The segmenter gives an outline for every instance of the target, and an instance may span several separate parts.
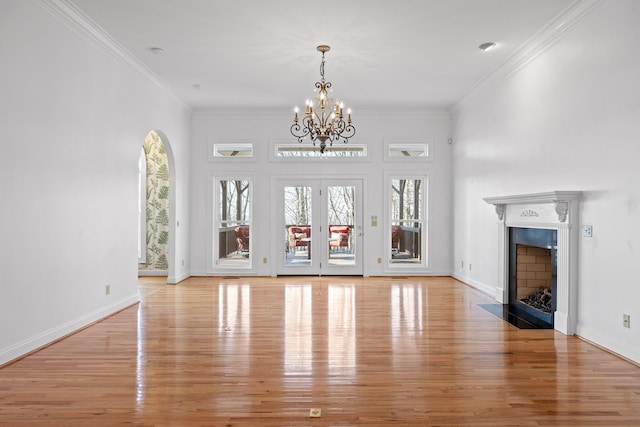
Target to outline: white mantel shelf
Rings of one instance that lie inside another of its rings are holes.
[[[489,197],[482,199],[486,202],[493,205],[500,204],[530,204],[553,203],[560,201],[567,201],[580,199],[582,195],[582,191],[553,191],[549,192],[507,196]]]
[[[518,227],[552,229],[557,230],[557,263],[557,282],[556,309],[554,316],[554,329],[570,336],[575,333],[577,314],[578,243],[579,201],[582,195],[582,191],[551,191],[551,192],[483,198],[486,203],[493,205],[498,216],[498,280],[496,288],[496,300],[503,304],[508,304],[509,294],[509,260],[509,227]]]

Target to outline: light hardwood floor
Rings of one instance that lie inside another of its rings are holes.
[[[140,290],[142,302],[0,370],[0,425],[93,426],[139,425],[148,426],[201,426],[408,426],[640,426],[640,368],[579,339],[548,330],[519,330],[476,305],[495,302],[489,297],[450,278],[291,277],[287,278],[191,278],[176,286],[163,285],[156,279],[141,280]],[[321,418],[309,418],[310,408],[321,408]]]

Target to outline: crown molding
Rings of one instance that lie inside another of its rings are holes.
[[[520,70],[536,59],[561,40],[567,31],[596,9],[604,5],[608,5],[617,0],[576,0],[562,12],[522,45],[495,69],[483,77],[457,102],[449,109],[452,114],[463,109],[464,104],[476,94],[480,88],[488,84],[498,82],[506,79]]]
[[[107,32],[69,0],[31,0],[77,34],[94,47],[111,57],[148,83],[164,92],[190,110],[193,109],[188,105],[171,90],[169,86],[114,38],[110,36]]]

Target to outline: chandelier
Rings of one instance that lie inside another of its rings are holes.
[[[326,45],[320,45],[316,49],[323,54],[320,69],[321,81],[314,83],[318,94],[316,98],[306,101],[305,114],[300,123],[297,106],[295,110],[294,122],[291,128],[291,134],[297,138],[299,143],[302,143],[304,138],[309,136],[314,147],[319,140],[320,153],[324,153],[328,146],[332,146],[334,141],[340,141],[346,144],[355,133],[355,129],[351,122],[351,109],[347,110],[347,118],[345,122],[343,112],[344,104],[337,99],[330,98],[327,92],[332,86],[331,82],[326,82],[324,76],[325,54],[331,48]]]

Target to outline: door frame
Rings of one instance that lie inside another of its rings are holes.
[[[274,226],[271,233],[272,247],[271,245],[272,259],[276,261],[271,275],[312,275],[316,276],[329,275],[364,275],[364,257],[363,252],[364,220],[364,190],[365,178],[361,176],[346,176],[335,178],[321,175],[300,177],[300,175],[279,175],[272,177],[272,201],[271,212]],[[355,265],[344,266],[330,265],[328,261],[328,255],[329,239],[311,239],[312,262],[310,266],[286,266],[285,261],[285,250],[282,246],[282,234],[286,225],[284,217],[283,207],[284,203],[283,190],[285,186],[297,186],[311,186],[313,190],[312,200],[312,235],[322,235],[327,233],[328,222],[326,206],[326,188],[332,185],[354,185],[356,189],[356,203],[353,234],[355,245]],[[322,190],[325,194],[321,196],[317,190]],[[315,222],[313,218],[318,218]]]

